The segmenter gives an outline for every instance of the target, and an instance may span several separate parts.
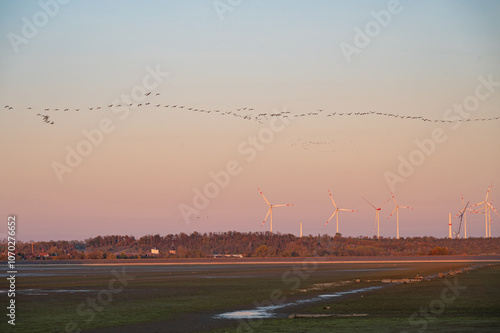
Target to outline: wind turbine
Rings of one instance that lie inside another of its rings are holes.
[[[268,216],[270,215],[270,231],[272,234],[272,208],[275,207],[289,206],[293,206],[293,204],[287,204],[275,205],[271,205],[264,195],[260,189],[258,189],[258,190],[263,197],[266,202],[269,206],[270,207],[263,222],[261,226],[263,226],[266,221]]]
[[[455,218],[463,216],[464,220],[464,237],[466,240],[467,236],[467,222],[466,218],[467,214],[467,211],[474,211],[470,208],[468,208],[469,203],[468,201],[466,205],[463,198],[463,195],[461,195],[462,205],[463,203],[463,208],[459,211],[455,217]]]
[[[388,218],[389,220],[392,215],[396,210],[397,220],[397,239],[399,239],[399,208],[412,209],[413,209],[412,207],[400,206],[396,201],[394,196],[392,192],[391,193],[392,197],[396,205],[396,207],[389,216]]]
[[[497,210],[493,207],[491,202],[488,202],[489,209],[488,213],[489,221],[489,238],[491,238],[491,226],[492,222],[491,215],[491,210],[493,210],[495,214],[500,217],[500,215]]]
[[[339,215],[339,211],[358,212],[355,210],[351,210],[338,208],[334,201],[334,200],[331,194],[330,190],[328,190],[330,196],[333,204],[335,208],[336,208],[334,212],[325,224],[324,226],[326,227],[326,226],[333,217],[335,214],[336,216],[336,233],[339,233],[339,225],[338,221]]]
[[[373,207],[376,211],[377,230],[377,238],[380,238],[379,231],[379,214],[381,209],[390,199],[390,198],[385,201],[379,208],[376,207],[366,199],[363,197],[362,196],[363,200],[364,200]]]
[[[485,201],[478,203],[472,206],[473,207],[478,206],[484,204],[484,206],[477,211],[474,212],[479,212],[480,210],[484,210],[485,218],[485,228],[486,238],[491,237],[491,209],[499,216],[498,212],[492,205],[488,200],[492,198],[489,198],[489,197],[492,186],[491,184],[488,188],[487,193],[485,199]]]

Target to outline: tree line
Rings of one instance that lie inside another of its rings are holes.
[[[344,237],[340,234],[297,237],[292,234],[287,234],[264,232],[245,232],[229,231],[227,232],[194,233],[189,234],[145,235],[139,238],[127,235],[114,235],[98,236],[79,241],[59,241],[25,242],[19,241],[16,245],[16,254],[19,259],[33,260],[38,259],[51,260],[74,259],[117,259],[154,257],[167,258],[204,258],[216,255],[239,254],[245,257],[283,257],[338,256],[404,256],[449,255],[474,255],[500,253],[500,238],[479,238],[457,239],[426,237],[387,238],[365,237]],[[0,244],[0,260],[7,260],[7,243],[4,239]],[[158,253],[152,253],[151,249],[157,249]]]

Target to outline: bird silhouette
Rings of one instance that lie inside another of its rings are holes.
[[[153,105],[159,109],[160,106],[183,109],[194,112],[212,113],[216,113],[222,116],[232,116],[246,120],[253,120],[262,123],[270,117],[277,117],[286,118],[291,117],[295,118],[302,117],[315,117],[319,116],[324,112],[329,110],[321,109],[316,109],[312,111],[292,114],[290,111],[283,111],[276,113],[263,113],[253,114],[254,108],[244,107],[234,108],[233,111],[223,111],[219,109],[212,110],[183,105],[163,105],[161,103]],[[494,121],[500,119],[500,117],[465,119],[450,120],[427,118],[420,116],[371,111],[365,112],[332,112],[322,114],[327,117],[342,116],[350,116],[359,117],[371,115],[382,117],[389,117],[407,120],[417,120],[422,122],[447,123],[467,122],[490,121]],[[67,112],[74,111],[79,112],[80,108],[71,109],[67,108],[43,108],[44,111],[62,111]],[[101,110],[100,106],[92,107],[83,108],[91,111],[96,110]],[[108,104],[107,108],[117,107],[121,107],[123,104]],[[140,103],[135,104],[136,108],[144,105],[149,106],[150,102]],[[8,105],[4,105],[4,109],[11,110],[17,110],[12,106]],[[25,110],[32,110],[34,107],[26,107]],[[127,103],[131,108],[135,103]],[[149,96],[152,92],[148,92],[144,95]],[[247,115],[241,111],[248,111]],[[161,94],[156,92],[155,97]]]

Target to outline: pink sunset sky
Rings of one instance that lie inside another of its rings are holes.
[[[340,233],[346,236],[372,236],[376,234],[375,211],[361,197],[379,206],[394,193],[400,205],[414,207],[400,210],[400,236],[448,236],[448,214],[456,215],[462,208],[461,193],[470,206],[483,201],[490,184],[492,205],[500,209],[500,120],[466,121],[500,117],[500,24],[496,17],[500,9],[499,2],[451,1],[249,1],[230,7],[215,7],[211,1],[72,1],[63,5],[54,0],[48,10],[35,1],[0,3],[0,154],[2,161],[0,168],[0,238],[6,237],[8,214],[18,215],[18,240],[80,240],[98,235],[119,234],[135,235],[205,232],[269,230],[269,221],[260,227],[269,207],[256,189],[260,188],[272,204],[295,204],[273,209],[273,232],[298,234],[301,221],[304,234],[335,234],[335,219],[323,226],[334,210],[328,189],[340,208],[353,209],[358,213],[340,212]],[[396,217],[387,218],[396,205],[392,200],[383,207],[380,217],[381,236],[396,237]],[[485,214],[467,214],[467,235],[485,237]],[[500,236],[500,217],[492,213],[492,237]],[[152,103],[141,107],[115,107],[127,103],[128,95],[131,103]],[[372,111],[401,116],[355,115]],[[26,22],[32,22],[37,31],[27,35]],[[427,118],[438,122],[405,118],[409,116]],[[47,115],[54,124],[46,123],[40,115]],[[458,230],[458,219],[453,219],[453,231]],[[187,109],[201,109],[212,112],[196,112]]]

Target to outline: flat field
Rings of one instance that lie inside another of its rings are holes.
[[[500,265],[474,262],[426,262],[318,263],[311,258],[288,263],[253,263],[154,265],[80,265],[62,264],[46,265],[21,265],[16,283],[16,327],[9,326],[5,317],[0,324],[0,332],[254,332],[419,332],[453,332],[457,331],[484,332],[500,331]],[[442,278],[435,278],[412,284],[380,282],[383,279],[396,279],[431,276],[466,267],[475,267],[471,271]],[[287,318],[292,314],[368,314],[362,317]],[[4,288],[1,299],[7,300]]]

